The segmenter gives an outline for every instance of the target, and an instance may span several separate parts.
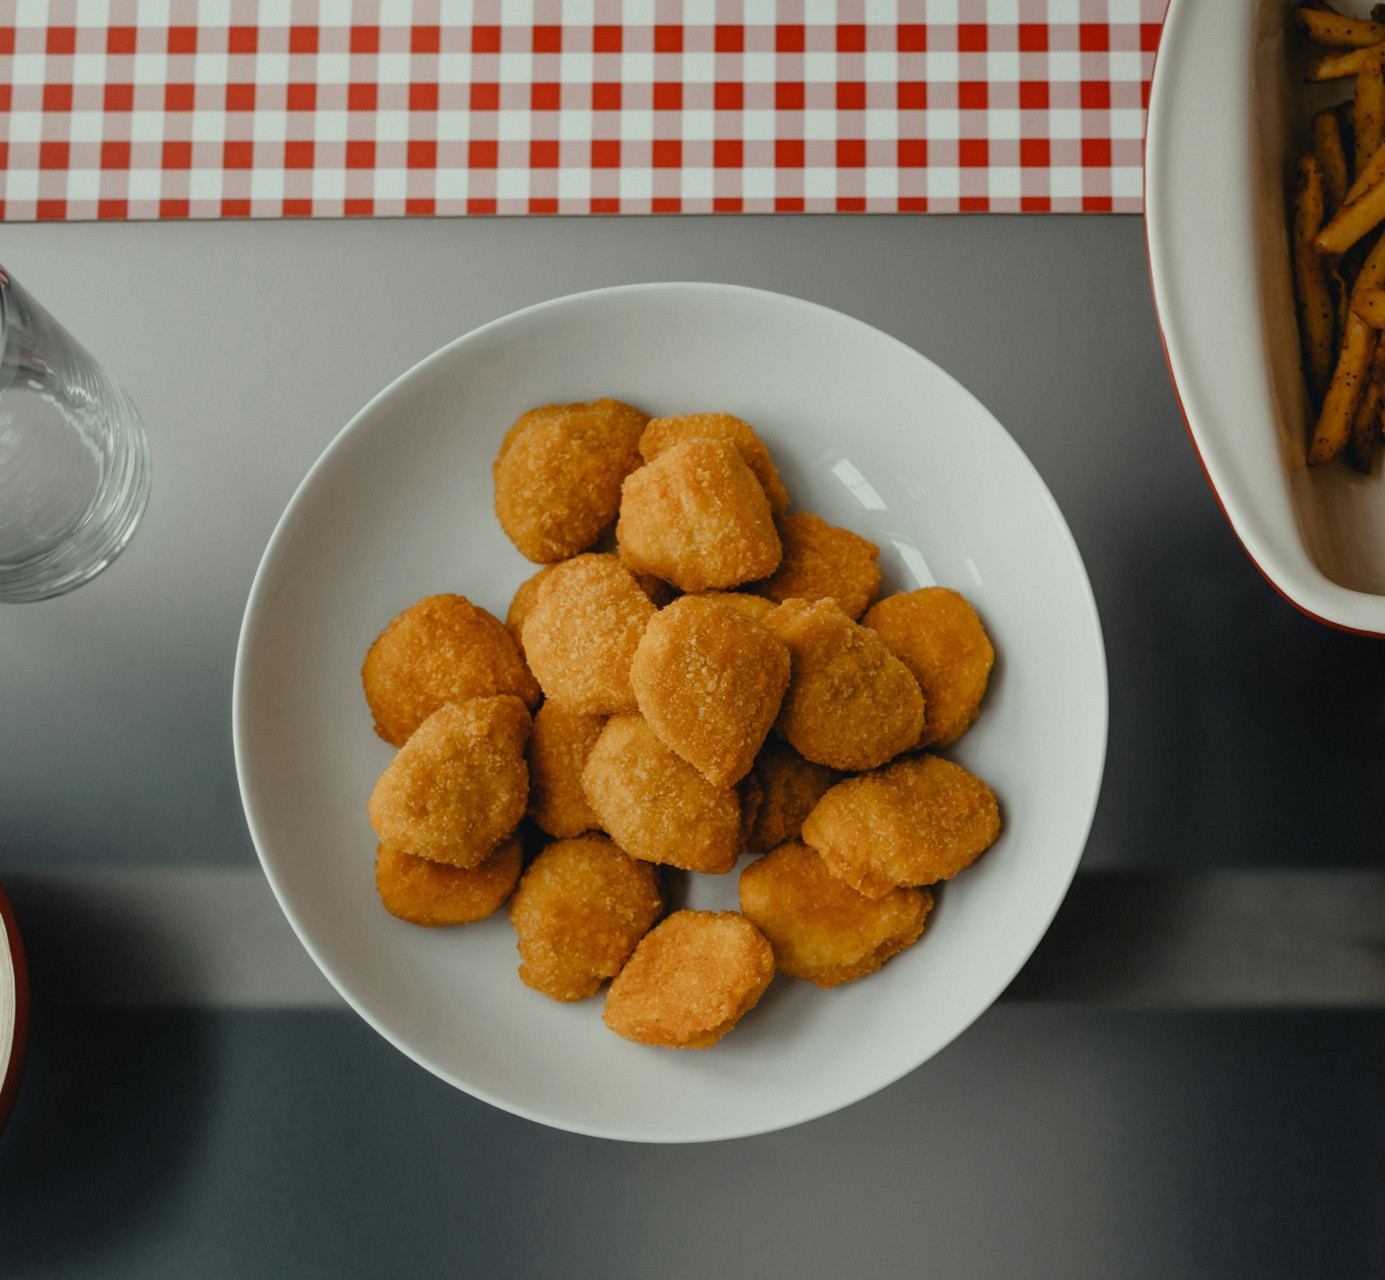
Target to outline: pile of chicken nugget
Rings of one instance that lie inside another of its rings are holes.
[[[722,413],[654,419],[616,400],[530,410],[506,433],[493,468],[496,516],[516,548],[542,568],[517,590],[505,623],[455,593],[426,597],[393,619],[368,650],[361,676],[378,735],[399,750],[371,794],[368,814],[379,839],[375,882],[386,910],[418,926],[479,922],[508,901],[525,985],[559,1002],[594,997],[609,978],[603,1019],[613,1032],[641,1044],[698,1049],[713,1045],[756,1005],[777,971],[830,988],[865,977],[920,938],[933,901],[928,887],[962,872],[998,837],[998,802],[983,781],[932,750],[957,741],[978,714],[995,655],[975,610],[956,592],[935,586],[879,599],[878,547],[809,513],[788,514],[789,499],[766,446],[746,422]],[[740,913],[668,909],[668,869],[719,876],[733,872],[744,849],[758,856],[739,873]]]

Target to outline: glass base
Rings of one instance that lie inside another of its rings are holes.
[[[144,513],[151,482],[151,456],[146,434],[136,418],[125,442],[121,464],[111,472],[101,495],[72,534],[57,545],[20,564],[0,565],[0,603],[32,602],[64,594],[88,582],[112,563],[129,542]]]

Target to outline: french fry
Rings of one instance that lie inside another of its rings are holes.
[[[1385,329],[1385,289],[1367,288],[1360,291],[1359,295],[1352,298],[1351,303],[1353,312],[1364,320],[1373,328],[1380,330]]]
[[[1349,460],[1354,469],[1367,475],[1371,471],[1379,427],[1382,389],[1381,380],[1385,375],[1385,344],[1377,340],[1370,371],[1370,380],[1364,390],[1354,418],[1349,447]]]
[[[1357,200],[1369,189],[1385,179],[1385,146],[1377,148],[1363,168],[1358,168],[1355,179],[1348,188],[1342,203],[1351,203]],[[1326,172],[1324,176],[1326,183]]]
[[[1355,172],[1360,175],[1382,143],[1385,124],[1385,80],[1382,76],[1380,59],[1374,59],[1367,62],[1357,74],[1355,96],[1352,107],[1355,138]]]
[[[1321,168],[1313,156],[1303,156],[1298,163],[1293,215],[1294,257],[1300,328],[1303,343],[1305,371],[1315,400],[1323,395],[1331,368],[1334,310],[1322,259],[1314,249],[1315,232],[1323,214],[1323,182]]]
[[[1322,110],[1313,119],[1313,151],[1323,174],[1325,217],[1330,217],[1346,200],[1348,191],[1347,164],[1341,136],[1340,124],[1334,111]],[[1385,146],[1379,153],[1381,160],[1381,177],[1385,179]]]
[[[1314,430],[1309,452],[1309,464],[1320,465],[1335,458],[1347,443],[1376,343],[1376,331],[1352,311],[1347,320],[1334,370]],[[1377,241],[1361,268],[1353,288],[1353,300],[1362,289],[1385,287],[1385,238]]]
[[[1335,334],[1340,335],[1345,333],[1348,318],[1350,314],[1351,292],[1351,281],[1343,271],[1341,264],[1327,262],[1326,267],[1331,293],[1334,300]]]
[[[1376,440],[1379,429],[1381,401],[1380,386],[1377,382],[1370,382],[1363,393],[1353,426],[1348,449],[1348,458],[1354,470],[1368,475],[1372,469]],[[1381,350],[1381,344],[1377,343],[1377,350]]]
[[[1378,43],[1344,52],[1335,52],[1310,60],[1304,78],[1311,82],[1319,82],[1356,76],[1368,63],[1385,55],[1385,43]]]
[[[1318,253],[1332,257],[1340,257],[1360,239],[1385,220],[1385,181],[1367,190],[1358,200],[1343,205],[1316,237],[1315,244]]]
[[[1311,8],[1299,8],[1296,15],[1298,21],[1313,41],[1331,47],[1362,47],[1385,41],[1385,26],[1378,22],[1346,17],[1329,10],[1322,10]]]

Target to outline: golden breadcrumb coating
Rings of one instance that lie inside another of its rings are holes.
[[[538,597],[523,625],[524,650],[530,666],[546,697],[570,710],[588,714],[608,714],[636,709],[629,678],[630,664],[644,629],[657,610],[629,571],[615,555],[591,553],[579,556],[558,566],[539,588]]]
[[[426,596],[395,617],[371,645],[360,671],[366,699],[375,720],[375,732],[392,746],[401,747],[424,720],[446,702],[505,694],[517,695],[531,707],[539,701],[539,689],[510,635],[495,617],[458,594]]]
[[[424,722],[398,753],[379,780],[369,800],[369,818],[383,845],[466,869],[478,865],[514,830],[525,812],[529,775],[522,752],[532,724],[523,702],[509,695],[445,704]]]
[[[775,603],[762,596],[737,591],[727,592],[710,590],[697,593],[694,598],[710,600],[730,608],[756,622],[762,621],[775,607]]]
[[[750,778],[756,782],[759,801],[749,824],[746,843],[752,851],[765,852],[799,836],[803,820],[827,790],[840,780],[841,774],[837,771],[804,759],[789,745],[776,737],[769,737],[757,757]]]
[[[875,598],[882,578],[878,564],[879,547],[847,529],[832,526],[814,514],[802,513],[780,518],[777,526],[783,550],[782,562],[772,576],[747,588],[777,603],[793,598],[808,600],[833,599],[851,619],[859,619]]]
[[[383,844],[379,846],[375,869],[377,889],[384,907],[393,915],[412,924],[430,927],[450,926],[477,922],[493,914],[511,894],[520,877],[523,844],[517,835],[504,841],[476,867],[467,869],[436,862]]]
[[[640,464],[638,442],[648,418],[639,410],[615,400],[603,399],[588,404],[554,405],[524,414],[508,432],[493,467],[495,511],[505,531],[522,555],[537,563],[549,563],[575,555],[598,541],[616,519],[623,479]]]
[[[582,778],[583,788],[602,826],[622,849],[633,857],[695,871],[721,875],[732,870],[741,847],[741,797],[734,788],[713,786],[690,764],[665,747],[642,717],[621,715],[610,718],[588,757]]]
[[[714,786],[730,786],[746,775],[775,720],[790,677],[790,658],[785,645],[758,623],[714,601],[685,596],[658,612],[647,625],[631,665],[630,680],[642,715],[664,744],[697,768]]]
[[[867,896],[878,899],[900,885],[927,885],[951,878],[972,863],[999,835],[1002,821],[992,789],[961,766],[937,756],[925,755],[901,760],[881,770],[841,782],[826,793],[803,823],[802,840],[821,855],[830,871]]]
[[[957,741],[977,716],[994,661],[994,650],[978,615],[961,594],[946,588],[930,587],[891,596],[872,606],[862,622],[877,632],[887,647],[909,667],[921,687],[926,701],[925,727],[919,744],[944,746]]]
[[[743,869],[738,882],[741,910],[770,941],[778,970],[828,989],[855,980],[879,969],[887,960],[919,939],[933,898],[927,889],[897,888],[880,898],[868,898],[832,874],[818,854],[797,841],[785,843]]]
[[[760,482],[772,510],[777,515],[787,510],[789,499],[767,447],[750,426],[741,419],[725,413],[698,413],[650,420],[640,439],[639,448],[645,462],[652,461],[673,446],[694,439],[718,440],[733,445]]]
[[[594,995],[605,980],[616,975],[665,908],[657,867],[631,858],[604,836],[591,835],[549,844],[526,871],[510,906],[510,918],[516,932],[521,960],[519,976],[526,985],[558,1001],[574,1001]]]
[[[686,592],[729,587],[770,575],[780,562],[781,547],[765,492],[734,446],[717,441],[693,440],[670,448],[626,478],[616,530],[621,558],[634,570],[655,575]]]
[[[762,623],[788,645],[792,661],[792,676],[776,727],[805,759],[837,769],[855,771],[874,768],[916,743],[924,721],[924,699],[914,678],[906,666],[890,652],[875,633],[853,622],[834,601],[789,600],[779,605]]]
[[[557,566],[556,564],[547,564],[523,582],[515,592],[506,615],[505,625],[522,656],[523,652],[522,631],[523,624],[536,603],[542,585]]]
[[[526,752],[529,765],[529,816],[549,835],[559,838],[574,837],[601,825],[582,790],[581,777],[587,758],[605,723],[605,717],[572,712],[553,702],[546,702],[535,715],[532,734]]]
[[[610,1030],[639,1044],[676,1048],[700,1049],[709,1047],[729,1032],[758,1001],[774,976],[774,957],[770,946],[759,930],[738,912],[676,911],[646,935],[608,990],[603,1017]]]

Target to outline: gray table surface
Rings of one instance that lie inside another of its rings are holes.
[[[6,226],[0,257],[98,355],[147,413],[156,451],[155,489],[144,528],[114,568],[70,598],[0,610],[0,866],[31,947],[36,994],[30,1073],[0,1146],[0,1275],[313,1276],[452,1273],[606,1275],[1296,1276],[1384,1275],[1379,1071],[1385,1002],[1381,802],[1385,786],[1385,648],[1308,622],[1274,594],[1236,546],[1197,467],[1168,384],[1148,292],[1139,220],[1026,216],[313,222]],[[262,887],[237,800],[229,730],[230,675],[240,611],[262,548],[292,489],[331,436],[380,385],[453,336],[516,307],[578,289],[649,279],[723,279],[798,294],[862,317],[926,352],[978,394],[1029,453],[1067,515],[1091,573],[1107,639],[1113,699],[1107,782],[1078,884],[1055,929],[1006,999],[955,1044],[897,1086],[838,1115],[774,1136],[694,1148],[639,1148],[560,1134],[498,1112],[436,1082],[339,1007],[282,928]]]

